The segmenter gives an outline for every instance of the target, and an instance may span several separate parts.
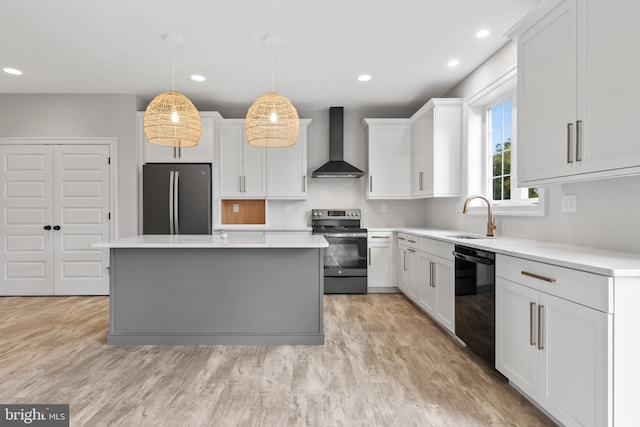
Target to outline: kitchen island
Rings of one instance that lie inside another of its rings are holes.
[[[117,345],[246,344],[323,344],[323,249],[329,245],[324,237],[307,233],[266,232],[246,235],[230,235],[224,240],[218,235],[147,235],[122,238],[93,246],[110,249],[110,325],[107,343]]]

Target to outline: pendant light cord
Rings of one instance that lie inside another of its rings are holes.
[[[275,69],[274,62],[274,56],[275,48],[273,45],[271,48],[271,75],[272,73],[271,80],[271,92],[274,92],[274,67]]]
[[[172,46],[172,91],[175,91],[175,43],[173,43]]]

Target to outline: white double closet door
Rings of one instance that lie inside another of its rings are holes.
[[[109,291],[108,267],[109,263],[108,251],[89,247],[92,242],[108,241],[110,236],[110,184],[109,145],[45,145],[18,144],[14,145],[0,145],[0,243],[0,295],[107,295]]]

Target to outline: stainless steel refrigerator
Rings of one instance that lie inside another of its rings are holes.
[[[143,165],[143,234],[211,234],[211,199],[212,195],[211,164],[173,164],[151,163]]]

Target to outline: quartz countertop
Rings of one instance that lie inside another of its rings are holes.
[[[640,276],[640,254],[549,242],[497,236],[492,238],[484,235],[457,231],[412,227],[368,228],[368,231],[392,231],[406,233],[493,252],[532,260],[607,276],[620,277],[635,277]],[[475,238],[460,238],[455,236],[470,236]]]
[[[221,238],[219,232],[212,235],[140,235],[115,239],[108,242],[94,243],[90,246],[97,248],[324,248],[328,247],[328,242],[323,236],[306,233],[276,232],[268,232],[247,235],[243,233],[236,234],[231,231],[226,239]]]

